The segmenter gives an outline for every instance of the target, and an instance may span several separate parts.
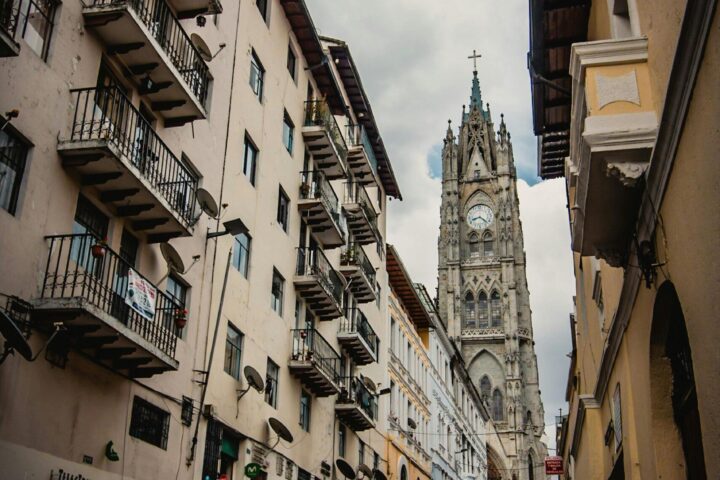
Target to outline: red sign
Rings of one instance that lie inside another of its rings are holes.
[[[563,458],[560,456],[549,456],[545,458],[545,471],[546,475],[560,475],[564,474],[563,462]]]

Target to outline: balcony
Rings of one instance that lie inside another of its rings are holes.
[[[134,378],[148,377],[178,368],[178,363],[174,358],[177,340],[174,323],[176,315],[185,307],[157,288],[117,254],[106,246],[100,256],[97,251],[98,240],[89,234],[48,235],[49,249],[41,297],[34,301],[33,321],[39,327],[62,323],[70,345],[86,354],[98,362]],[[148,290],[147,296],[138,293],[143,287]]]
[[[342,316],[342,296],[344,285],[340,276],[333,268],[321,250],[317,248],[299,247],[298,252],[297,267],[294,282],[295,287],[299,294],[305,301],[307,305],[321,321],[331,320]]]
[[[573,250],[583,255],[592,255],[602,258],[615,267],[623,266],[637,215],[646,171],[657,134],[657,122],[647,63],[647,38],[631,38],[572,44],[570,70],[573,80],[573,98],[569,164],[566,169],[570,195]]]
[[[120,91],[114,88],[87,88],[73,90],[74,108],[72,128],[69,139],[60,141],[58,148],[64,167],[76,175],[83,186],[94,186],[97,190],[99,199],[119,216],[129,218],[135,231],[146,235],[149,243],[164,242],[174,237],[190,235],[194,220],[195,192],[198,180],[196,175],[174,155],[140,113]]]
[[[380,236],[377,224],[377,213],[363,185],[356,182],[347,182],[345,185],[345,193],[343,207],[346,213],[346,218],[348,229],[352,234],[355,242],[361,245],[365,245],[376,242],[380,242]]]
[[[183,19],[192,18],[201,15],[220,14],[223,10],[220,0],[169,0],[169,2],[172,6],[177,14],[177,19]]]
[[[355,299],[360,303],[366,303],[376,301],[376,271],[369,260],[360,244],[355,243],[351,243],[343,248],[341,254],[340,271],[345,277],[351,291]]]
[[[354,431],[363,431],[374,427],[378,415],[377,398],[373,395],[360,378],[356,377],[342,377],[340,380],[341,390],[335,404],[335,411],[337,416],[340,421],[348,426]]]
[[[165,127],[181,125],[192,120],[206,118],[205,106],[211,78],[208,67],[165,0],[88,0],[82,10],[86,27],[93,30],[104,44],[109,55],[118,55],[130,78],[134,78],[141,94],[148,98],[151,108],[165,118]]]
[[[341,217],[339,202],[334,190],[321,171],[301,172],[300,199],[298,203],[298,208],[313,233],[325,248],[335,248],[342,245],[345,240],[344,218]]]
[[[24,300],[16,296],[0,293],[0,310],[6,313],[13,321],[27,339],[31,333],[31,317],[33,309],[32,305]]]
[[[10,57],[19,55],[20,48],[19,44],[16,40],[21,19],[20,12],[21,9],[20,0],[0,0],[0,57]]]
[[[289,371],[309,390],[318,397],[326,397],[340,392],[338,381],[340,357],[325,339],[317,330],[311,328],[307,329],[292,329],[293,349],[291,358],[289,362]]]
[[[332,180],[346,177],[347,173],[346,161],[347,157],[347,147],[340,129],[327,103],[323,100],[314,100],[305,102],[305,120],[302,129],[303,138],[319,169],[323,171],[327,179]]]
[[[377,361],[378,357],[377,346],[378,348],[378,338],[372,327],[363,313],[357,308],[352,308],[348,310],[346,317],[341,318],[337,338],[339,343],[353,359],[356,364],[360,366],[366,365]]]
[[[372,145],[365,129],[363,126],[350,124],[348,127],[348,139],[349,147],[347,161],[350,170],[353,174],[356,181],[363,185],[377,186],[379,183],[377,179],[377,160]]]

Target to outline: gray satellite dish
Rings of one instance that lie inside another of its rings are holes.
[[[263,392],[264,388],[264,382],[260,374],[252,366],[248,365],[244,369],[244,375],[248,383],[248,385],[255,389],[259,392]]]
[[[167,264],[169,271],[176,273],[182,273],[185,271],[185,267],[181,257],[177,251],[168,243],[164,243],[160,245],[161,253]]]
[[[379,469],[375,469],[373,470],[374,480],[387,480],[387,478],[385,474],[380,470]]]
[[[356,477],[356,473],[352,466],[348,462],[342,458],[338,458],[335,463],[337,468],[343,475],[346,479],[350,478],[353,479]]]
[[[416,423],[412,418],[408,418],[407,421],[408,426],[409,428],[414,430],[417,428],[417,424]]]
[[[358,467],[358,471],[362,473],[364,477],[368,479],[372,478],[373,474],[372,470],[366,465],[361,463]]]
[[[204,40],[197,34],[193,33],[190,37],[191,41],[198,51],[201,57],[207,62],[212,60],[213,56],[208,46]]]
[[[292,443],[293,437],[289,429],[278,419],[274,417],[270,417],[268,421],[271,429],[278,435],[279,439],[284,440],[289,443]]]
[[[218,206],[216,202],[212,196],[207,190],[202,188],[198,188],[195,193],[197,201],[201,208],[203,212],[213,218],[217,218],[219,215],[219,210]]]
[[[16,351],[24,358],[29,361],[32,361],[32,350],[19,328],[6,312],[0,310],[0,333],[5,338],[4,350],[0,355],[0,364],[4,361],[6,357]]]

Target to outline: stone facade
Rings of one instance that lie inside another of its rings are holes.
[[[439,242],[439,306],[441,318],[451,336],[459,346],[473,381],[487,404],[502,438],[504,449],[513,464],[508,478],[540,478],[546,447],[540,440],[544,430],[544,412],[540,394],[525,267],[525,258],[516,185],[516,176],[511,139],[503,119],[495,133],[489,104],[483,104],[476,70],[473,75],[469,110],[463,107],[461,124],[456,138],[449,123],[442,153],[442,198]],[[533,465],[533,475],[528,472],[528,463]]]

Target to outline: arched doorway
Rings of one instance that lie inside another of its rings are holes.
[[[487,453],[487,480],[502,480],[503,478],[502,473],[503,467],[497,459],[494,451],[488,446]]]
[[[400,480],[408,480],[408,474],[407,469],[405,465],[404,464],[401,468],[400,476]]]
[[[664,477],[672,474],[670,462],[663,460],[673,451],[679,452],[677,457],[684,458],[686,478],[704,480],[706,476],[700,420],[690,344],[680,301],[672,282],[667,281],[659,287],[654,306],[650,350],[651,388],[653,424],[658,475]]]
[[[527,460],[528,466],[528,479],[530,480],[534,480],[535,476],[535,472],[534,471],[535,467],[533,457],[531,453],[529,453],[528,456]]]

